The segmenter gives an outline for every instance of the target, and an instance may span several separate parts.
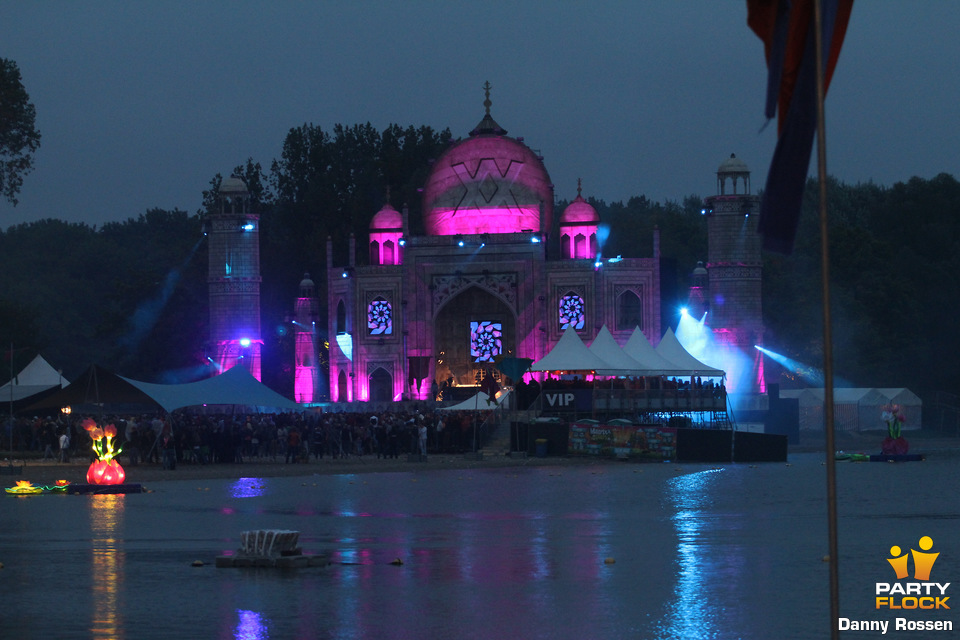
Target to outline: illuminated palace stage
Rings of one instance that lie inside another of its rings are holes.
[[[518,138],[512,138],[490,115],[489,93],[484,117],[467,138],[450,146],[431,166],[423,191],[422,234],[414,234],[406,207],[399,211],[388,203],[372,218],[367,245],[359,251],[352,237],[347,265],[333,265],[333,247],[328,243],[329,392],[332,403],[427,400],[446,387],[478,386],[486,376],[501,377],[493,362],[501,356],[539,360],[553,348],[568,327],[591,339],[604,324],[623,343],[637,326],[652,340],[660,339],[660,255],[656,231],[649,246],[640,248],[648,257],[603,256],[603,233],[596,210],[580,195],[554,219],[554,188],[541,157]]]
[[[558,216],[554,216],[554,187],[541,156],[518,137],[511,137],[491,116],[488,84],[484,116],[466,138],[454,142],[431,164],[423,188],[422,219],[413,221],[406,205],[398,210],[388,201],[372,218],[367,239],[350,237],[346,264],[334,264],[332,240],[327,243],[327,308],[329,344],[329,400],[338,407],[432,400],[447,389],[482,387],[487,376],[503,382],[497,365],[502,358],[539,361],[551,353],[569,329],[589,344],[607,330],[611,341],[624,346],[637,328],[652,346],[661,342],[661,261],[659,232],[655,227],[646,247],[634,242],[636,256],[606,256],[603,247],[610,229],[601,224],[598,213],[580,193]],[[765,393],[762,359],[752,345],[762,344],[760,247],[755,234],[757,198],[749,193],[749,170],[732,155],[717,170],[718,195],[708,198],[704,210],[710,243],[707,265],[699,267],[691,293],[692,311],[720,342],[721,361],[706,363],[726,371],[726,389],[745,396]],[[524,374],[524,382],[543,381],[552,373],[544,370]],[[735,372],[728,355],[743,353]]]

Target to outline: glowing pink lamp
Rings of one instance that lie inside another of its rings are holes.
[[[93,440],[92,447],[98,459],[92,462],[86,474],[86,479],[89,484],[106,485],[115,485],[122,484],[125,479],[125,473],[121,465],[116,461],[115,456],[120,454],[121,449],[114,450],[113,441],[116,435],[116,427],[111,424],[101,428],[91,419],[85,419],[81,424]]]

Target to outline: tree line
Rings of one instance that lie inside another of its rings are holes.
[[[12,226],[0,233],[0,337],[16,349],[4,363],[17,371],[38,352],[70,378],[95,362],[128,377],[163,382],[196,375],[208,352],[207,253],[201,230],[204,216],[215,206],[221,175],[214,176],[195,213],[156,209],[99,228],[51,219]],[[960,300],[953,268],[960,259],[960,186],[952,176],[944,173],[929,180],[915,178],[890,186],[829,182],[835,363],[838,377],[858,386],[906,386],[916,391],[957,390],[960,378],[944,357],[958,351],[960,336],[943,326]],[[261,220],[261,307],[265,383],[289,396],[293,386],[293,336],[286,329],[304,272],[310,272],[324,301],[327,237],[333,239],[333,264],[344,265],[351,232],[363,247],[370,220],[388,198],[395,207],[408,206],[413,234],[422,232],[420,190],[435,159],[454,141],[449,131],[393,124],[380,131],[369,124],[323,128],[308,123],[287,132],[280,156],[266,168],[251,158],[231,172],[246,181]],[[640,196],[612,203],[591,199],[610,235],[603,246],[604,256],[649,257],[654,228],[660,230],[662,262],[662,327],[676,325],[675,309],[686,301],[691,272],[707,252],[706,220],[700,215],[702,199],[693,194],[678,202],[657,203]],[[809,181],[796,248],[791,256],[765,255],[763,289],[767,347],[817,367],[823,355],[816,183]]]

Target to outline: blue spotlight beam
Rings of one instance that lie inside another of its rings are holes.
[[[823,386],[824,382],[824,376],[823,371],[812,366],[800,362],[755,344],[755,348],[785,368],[795,373],[809,383],[819,386]]]

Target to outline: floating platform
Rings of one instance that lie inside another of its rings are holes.
[[[328,557],[324,555],[299,555],[285,555],[274,557],[254,557],[237,555],[216,557],[215,566],[219,568],[272,568],[287,569],[328,566],[330,562]]]
[[[925,461],[925,454],[876,454],[854,453],[846,453],[841,451],[836,453],[835,460],[839,461],[843,461],[847,460],[855,462],[900,462],[921,461]]]
[[[875,455],[869,455],[869,462],[898,462],[921,461],[925,460],[924,454],[879,454]]]
[[[141,484],[126,484],[108,485],[86,484],[69,484],[66,489],[67,494],[96,495],[129,494],[130,493],[142,493],[143,489]]]

